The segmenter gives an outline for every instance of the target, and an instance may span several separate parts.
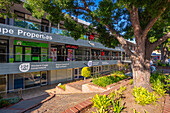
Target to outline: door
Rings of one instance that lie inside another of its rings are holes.
[[[47,85],[47,71],[43,71],[42,73],[41,71],[41,85]]]

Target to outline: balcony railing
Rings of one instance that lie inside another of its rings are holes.
[[[126,60],[124,59],[129,60],[129,58],[124,58],[122,59],[121,56],[95,56],[79,55],[59,55],[55,56],[47,54],[14,54],[4,53],[0,53],[0,63],[5,63],[10,62],[8,63],[21,62],[49,62],[66,61],[82,61],[97,60]]]

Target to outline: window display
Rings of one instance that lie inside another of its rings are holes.
[[[25,61],[31,61],[31,47],[25,47]]]
[[[23,51],[22,49],[24,49],[20,46],[15,46],[15,61],[22,61],[22,57]]]

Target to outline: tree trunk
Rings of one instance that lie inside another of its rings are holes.
[[[132,63],[133,80],[133,85],[137,87],[140,87],[141,86],[146,88],[150,91],[152,91],[150,84],[150,78],[151,74],[150,67],[150,63],[148,59],[146,62],[140,63],[142,62],[137,59],[136,60],[133,60]]]
[[[161,63],[165,64],[165,58],[166,60],[165,54],[165,50],[163,46],[163,44],[161,44]]]

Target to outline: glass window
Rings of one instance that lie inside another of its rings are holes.
[[[31,61],[31,47],[25,47],[25,61]]]
[[[0,92],[6,91],[6,75],[0,75]]]
[[[5,19],[1,17],[0,19],[0,23],[5,24]]]
[[[25,88],[33,87],[38,86],[40,86],[40,75],[41,77],[40,72],[33,72],[31,73],[25,73]]]
[[[41,85],[46,85],[47,83],[47,71],[43,71],[42,73],[41,71]]]
[[[51,27],[51,33],[56,34],[58,33],[58,29],[54,27]]]
[[[15,46],[15,61],[22,61],[23,48],[24,47],[19,46]]]
[[[18,74],[15,74],[14,77],[14,89],[17,89],[22,88],[23,90],[24,86],[24,74],[22,73]]]

